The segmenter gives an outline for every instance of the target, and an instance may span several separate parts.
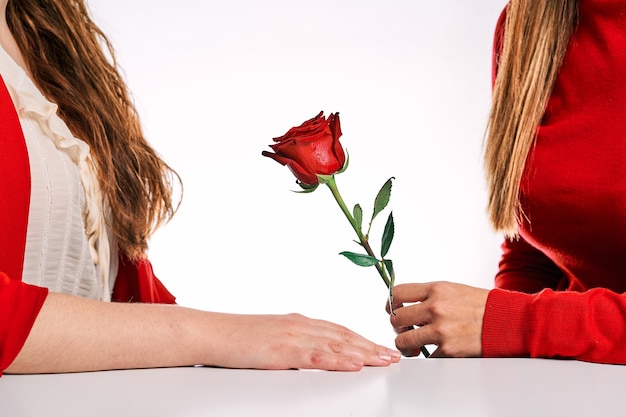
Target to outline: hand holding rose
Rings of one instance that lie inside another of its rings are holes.
[[[419,356],[421,346],[431,344],[439,346],[432,356],[437,357],[479,357],[482,353],[482,326],[488,290],[447,282],[434,282],[430,283],[417,283],[397,285],[394,289],[394,314],[390,316],[391,323],[398,334],[395,346],[406,356]],[[419,328],[413,328],[414,324]]]

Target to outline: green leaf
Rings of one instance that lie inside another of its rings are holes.
[[[363,212],[361,206],[358,204],[356,204],[353,209],[353,217],[355,221],[355,223],[358,227],[359,231],[361,230],[362,226],[362,222]]]
[[[386,207],[389,202],[391,193],[392,184],[392,180],[396,178],[392,177],[387,180],[378,193],[375,199],[374,208],[370,224],[378,214]]]
[[[388,272],[390,276],[390,289],[393,289],[393,286],[395,282],[395,275],[393,267],[393,262],[390,260],[386,259],[382,261],[384,262],[385,268]]]
[[[391,313],[395,315],[393,312],[393,290],[395,283],[395,273],[393,267],[393,263],[391,260],[383,259],[384,268],[386,269],[390,276],[388,284],[389,294],[389,308]]]
[[[352,252],[345,251],[340,253],[340,255],[343,255],[355,264],[359,266],[367,267],[376,265],[380,261],[376,258],[368,255],[363,254],[359,254]]]
[[[393,212],[391,212],[388,217],[384,230],[382,238],[381,251],[381,257],[385,257],[387,254],[394,237],[394,232],[395,230],[393,216]]]

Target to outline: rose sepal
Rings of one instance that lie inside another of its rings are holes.
[[[314,184],[306,184],[300,181],[297,181],[297,183],[301,188],[301,190],[295,191],[293,192],[305,194],[314,192],[318,187],[320,183]]]
[[[333,181],[334,177],[335,174],[327,175],[321,174],[317,174],[318,183],[321,184],[326,184],[332,181]]]
[[[346,158],[344,164],[340,170],[335,173],[336,174],[340,174],[346,171],[349,165],[349,155],[347,151],[348,150],[344,150],[345,156]]]

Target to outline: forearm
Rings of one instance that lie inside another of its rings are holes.
[[[203,327],[210,327],[212,314],[177,306],[127,303],[107,303],[54,293],[50,292],[24,346],[6,373],[37,373],[91,371],[97,370],[194,365],[207,362],[211,359],[203,357],[203,353],[211,350],[211,339],[208,331],[202,331]]]
[[[172,305],[98,302],[50,292],[21,351],[5,373],[46,373],[200,365],[240,368],[275,369],[306,368],[352,371],[358,370],[365,366],[385,366],[400,359],[399,352],[375,344],[344,327],[322,320],[311,319],[298,314],[278,315],[243,315],[208,312]]]

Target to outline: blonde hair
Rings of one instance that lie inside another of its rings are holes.
[[[144,257],[147,247],[147,241],[155,229],[168,220],[176,210],[172,202],[173,179],[178,179],[177,174],[160,158],[144,138],[137,114],[124,82],[118,70],[114,50],[106,36],[91,19],[83,0],[9,0],[7,7],[7,21],[35,82],[47,98],[59,105],[59,114],[74,134],[88,143],[97,166],[98,179],[108,211],[106,220],[123,252],[132,259]]]
[[[528,154],[533,144],[559,69],[563,60],[577,16],[577,0],[544,1],[532,0],[512,0],[506,8],[506,26],[501,53],[495,57],[498,70],[493,93],[493,100],[487,128],[484,160],[488,187],[488,214],[493,227],[509,236],[516,235],[518,222],[524,214],[520,206],[520,184]]]

